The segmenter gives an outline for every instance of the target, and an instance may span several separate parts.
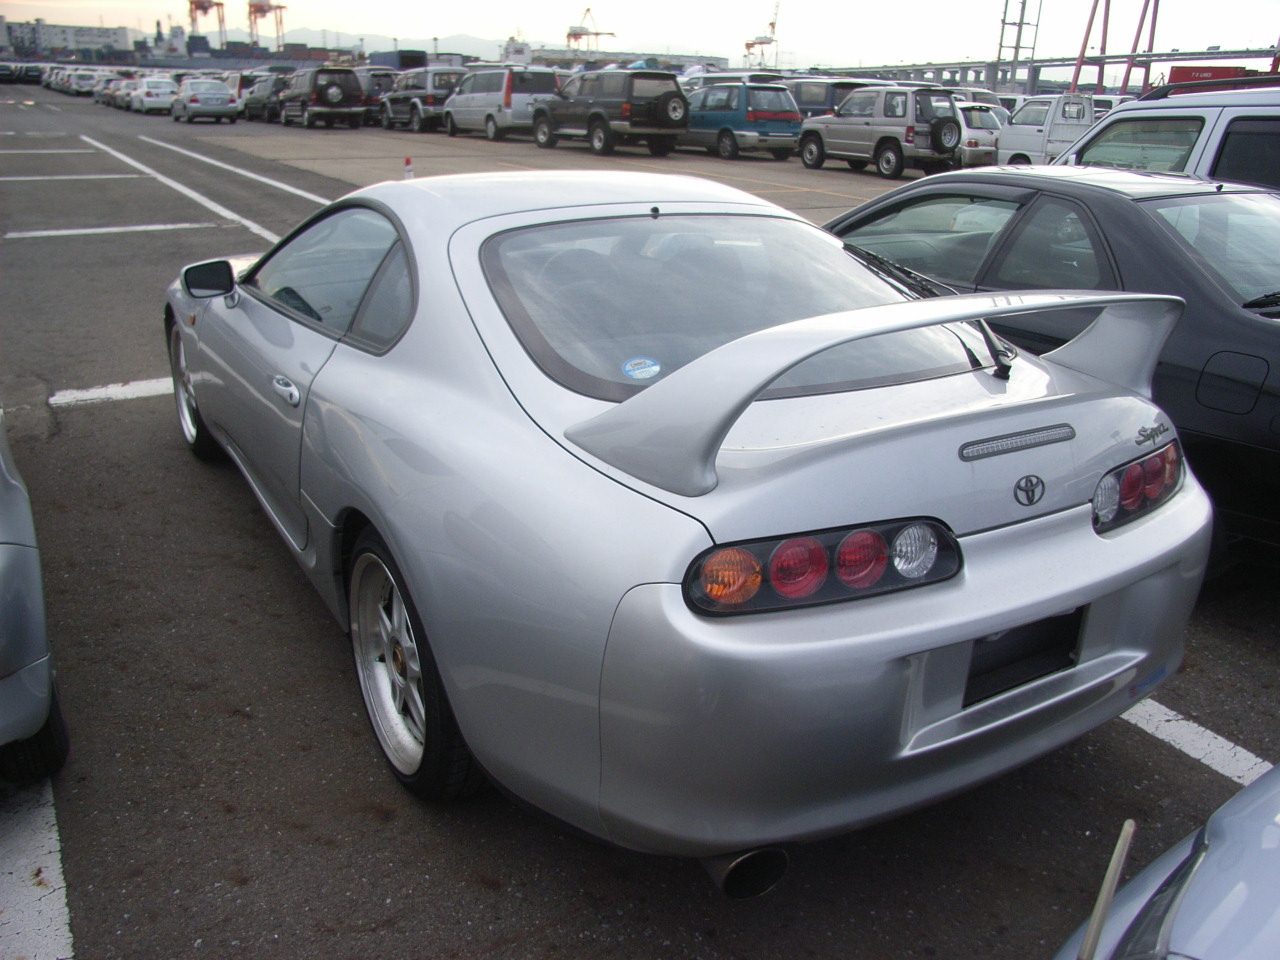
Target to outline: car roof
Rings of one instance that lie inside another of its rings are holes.
[[[1280,86],[1247,90],[1207,91],[1177,93],[1157,99],[1139,99],[1126,101],[1114,108],[1108,115],[1155,110],[1171,110],[1204,107],[1243,106],[1280,106]]]
[[[935,175],[919,182],[932,185],[965,182],[992,183],[1038,189],[1058,189],[1074,187],[1103,191],[1137,200],[1176,196],[1205,195],[1219,193],[1275,193],[1263,187],[1205,181],[1187,175],[1148,171],[1136,171],[1094,166],[1037,166],[1033,167],[1019,166],[986,167]]]
[[[540,171],[526,172],[462,174],[407,180],[389,180],[354,192],[345,199],[365,199],[385,203],[400,214],[410,216],[429,213],[434,229],[450,230],[481,219],[525,212],[614,204],[645,204],[660,212],[662,204],[690,203],[706,205],[724,204],[756,207],[764,214],[795,216],[772,203],[730,186],[698,177],[681,175],[599,171]]]

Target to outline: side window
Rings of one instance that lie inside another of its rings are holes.
[[[888,118],[905,118],[907,109],[907,93],[885,93],[884,108],[884,116]]]
[[[705,109],[711,111],[720,111],[729,109],[729,88],[720,86],[722,87],[715,87],[707,88],[705,103]]]
[[[997,288],[1115,289],[1117,285],[1111,272],[1101,239],[1092,223],[1077,205],[1064,200],[1045,198],[1024,218],[1003,249],[984,282]]]
[[[455,92],[460,95],[468,94],[472,92],[475,84],[475,75],[468,75],[459,84]]]
[[[1047,101],[1028,101],[1013,114],[1010,120],[1011,125],[1027,125],[1036,126],[1043,125],[1047,120],[1051,103]]]
[[[505,71],[493,71],[481,75],[477,82],[477,92],[486,93],[496,93],[502,91],[505,81],[506,75]]]
[[[1217,179],[1276,188],[1280,188],[1280,119],[1274,118],[1233,120],[1228,126],[1211,173]]]
[[[938,279],[972,285],[989,251],[1004,228],[1021,207],[1018,202],[973,196],[932,196],[899,207],[842,235],[843,240],[906,267]]]
[[[580,92],[581,96],[594,98],[600,94],[598,92],[600,88],[599,77],[594,75],[583,76],[581,81]]]
[[[688,99],[690,110],[702,110],[705,97],[705,89],[700,89],[691,94]]]
[[[397,241],[385,258],[370,286],[369,291],[352,326],[348,339],[354,344],[380,352],[390,346],[406,328],[411,318],[414,302],[412,277],[407,255],[403,243]]]
[[[601,76],[600,96],[612,98],[625,96],[625,91],[627,76],[619,71]]]
[[[1182,172],[1200,135],[1204,122],[1200,117],[1117,120],[1109,124],[1078,152],[1076,159],[1077,164],[1166,172]]]
[[[579,96],[581,91],[582,82],[581,78],[573,78],[565,84],[562,90],[563,95],[567,98],[573,98]]]
[[[274,252],[244,283],[274,305],[335,335],[341,335],[347,332],[368,286],[398,236],[394,226],[382,215],[368,208],[354,207],[344,209],[311,225]]]

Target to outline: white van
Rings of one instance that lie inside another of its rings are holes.
[[[1141,99],[1119,105],[1060,153],[1056,163],[1184,173],[1205,179],[1280,188],[1280,86],[1262,87],[1258,89],[1177,93],[1177,89],[1204,90],[1190,85],[1174,85],[1176,89],[1159,88]]]
[[[555,95],[559,85],[559,77],[555,69],[517,64],[491,64],[471,67],[469,72],[460,80],[444,105],[444,125],[448,136],[454,136],[463,131],[483,131],[489,140],[499,140],[512,132],[531,132],[533,124],[533,102]]]
[[[1028,98],[1014,113],[1000,133],[999,160],[1000,164],[1045,164],[1051,162],[1093,125],[1096,120],[1091,96],[1080,94],[1059,94]]]

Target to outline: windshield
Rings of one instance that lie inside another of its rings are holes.
[[[574,391],[605,400],[622,400],[709,351],[748,334],[794,320],[903,300],[902,290],[847,255],[840,241],[810,225],[782,218],[706,215],[616,218],[543,225],[511,231],[492,238],[482,250],[483,267],[499,305],[527,351],[547,374]],[[958,324],[877,337],[823,353],[793,369],[766,396],[815,394],[924,379],[972,370],[988,352],[980,331]]]
[[[1265,193],[1221,194],[1147,201],[1142,205],[1185,243],[1191,247],[1234,293],[1237,302],[1242,304],[1280,290],[1280,196]]]

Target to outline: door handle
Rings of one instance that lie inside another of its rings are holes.
[[[273,390],[291,406],[298,407],[301,398],[299,389],[289,380],[285,377],[277,374],[272,381]]]

